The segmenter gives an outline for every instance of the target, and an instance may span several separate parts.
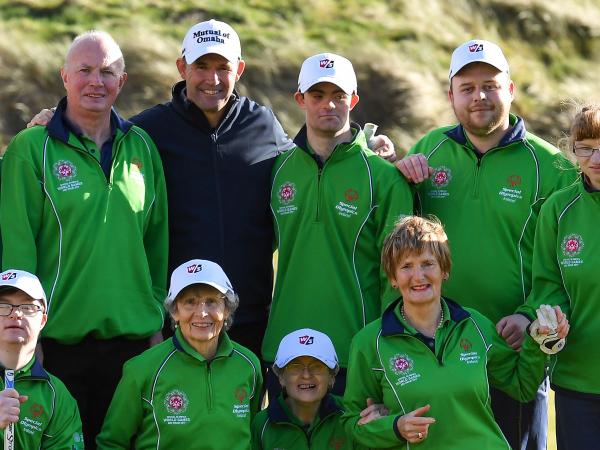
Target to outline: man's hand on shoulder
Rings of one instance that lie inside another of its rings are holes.
[[[50,109],[43,109],[32,118],[30,122],[27,123],[27,128],[29,128],[37,125],[46,126],[52,118],[55,112],[55,107]]]
[[[496,329],[499,335],[506,341],[509,346],[515,350],[519,351],[524,339],[524,334],[527,327],[530,323],[529,319],[523,315],[519,314],[512,314],[501,319],[496,325]]]
[[[434,170],[429,165],[427,160],[423,154],[413,154],[405,157],[395,163],[396,166],[409,183],[419,183],[427,179],[432,175]]]
[[[393,143],[388,136],[384,135],[377,135],[370,138],[369,145],[373,151],[381,157],[392,163],[396,161],[397,157]]]

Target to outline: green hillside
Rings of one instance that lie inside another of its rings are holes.
[[[398,148],[406,148],[428,129],[454,120],[446,99],[448,65],[451,51],[455,46],[474,36],[500,42],[509,60],[518,91],[513,110],[527,118],[530,129],[555,142],[568,121],[563,102],[569,99],[587,100],[600,97],[600,3],[593,0],[385,0],[250,0],[246,1],[186,0],[0,0],[0,149],[43,106],[54,105],[63,93],[58,71],[68,43],[78,33],[93,28],[109,31],[121,45],[125,54],[129,79],[117,105],[123,114],[128,115],[169,98],[171,84],[178,79],[175,63],[185,31],[196,22],[214,17],[229,22],[240,33],[247,69],[239,85],[240,91],[273,108],[289,133],[295,134],[303,119],[292,100],[300,64],[305,57],[321,51],[333,51],[351,58],[357,70],[361,100],[354,114],[354,120],[379,122],[382,130],[395,140]]]

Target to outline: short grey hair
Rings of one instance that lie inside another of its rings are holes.
[[[228,317],[225,319],[223,327],[225,331],[229,330],[233,323],[234,314],[239,305],[239,298],[237,294],[232,291],[228,291],[226,294],[222,294],[225,301],[225,308],[228,313]],[[171,300],[167,297],[163,302],[166,310],[169,313],[171,321],[171,325],[173,329],[177,327],[177,322],[174,320],[173,315],[177,309],[177,302],[189,288],[198,286],[204,283],[196,283],[188,286],[179,292],[175,299]]]
[[[119,45],[109,33],[98,30],[89,30],[75,37],[68,49],[65,60],[65,67],[66,67],[73,51],[80,43],[89,40],[97,42],[102,42],[108,45],[115,53],[118,70],[122,73],[125,72],[125,63],[122,51]]]

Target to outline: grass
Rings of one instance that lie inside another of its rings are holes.
[[[291,99],[301,61],[310,54],[330,50],[349,56],[357,69],[361,100],[353,115],[358,122],[373,121],[396,142],[397,148],[406,149],[429,129],[454,120],[445,98],[450,53],[455,46],[472,37],[481,37],[500,42],[509,59],[518,90],[514,110],[525,117],[530,129],[554,143],[570,120],[560,103],[569,98],[591,99],[598,96],[600,85],[596,73],[600,58],[600,7],[594,0],[547,1],[543,0],[256,0],[238,1],[148,0],[0,0],[0,63],[0,148],[42,107],[54,104],[63,93],[57,74],[67,45],[76,34],[91,28],[105,29],[111,32],[123,47],[130,77],[117,105],[125,116],[168,99],[171,84],[179,78],[174,65],[185,30],[193,23],[213,17],[230,22],[240,33],[247,70],[239,84],[240,91],[275,109],[287,131],[293,136],[302,123],[302,117]]]

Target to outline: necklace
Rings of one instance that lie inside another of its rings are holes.
[[[444,312],[442,307],[441,309],[441,313],[439,321],[436,327],[436,330],[441,328],[443,324],[444,318]],[[404,307],[404,305],[402,305],[400,310],[402,318],[407,322],[412,325],[412,324],[407,318],[405,314]]]

